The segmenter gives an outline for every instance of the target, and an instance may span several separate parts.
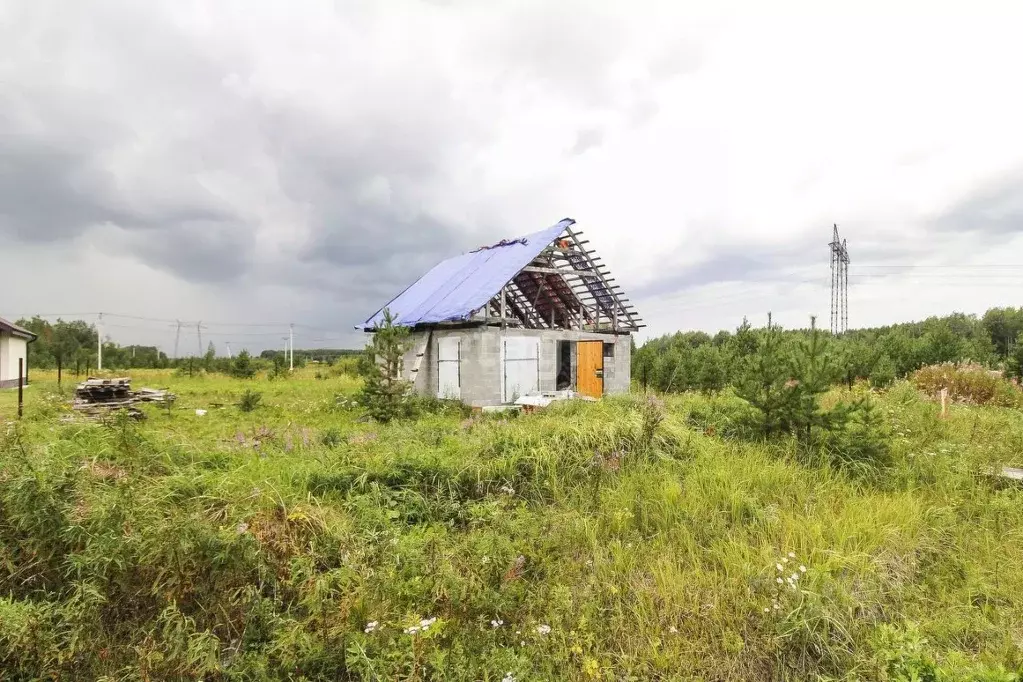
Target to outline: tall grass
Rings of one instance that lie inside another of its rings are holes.
[[[893,456],[882,477],[867,479],[806,461],[793,443],[757,444],[734,438],[727,421],[735,399],[672,395],[660,406],[632,397],[556,405],[543,412],[521,417],[438,415],[382,426],[361,421],[358,408],[339,409],[336,394],[356,391],[354,380],[303,373],[275,382],[146,374],[135,381],[169,386],[180,396],[172,412],[148,408],[146,421],[67,422],[45,379],[31,388],[25,420],[0,425],[0,667],[6,679],[209,680],[466,680],[645,679],[1001,679],[1019,668],[1023,625],[1023,511],[1021,491],[986,474],[997,464],[1010,463],[1023,439],[1023,419],[1012,409],[955,405],[948,420],[903,383],[879,401]],[[264,395],[258,410],[242,414],[233,405],[253,386]]]

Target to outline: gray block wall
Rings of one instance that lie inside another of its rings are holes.
[[[631,336],[600,334],[569,330],[529,330],[483,326],[462,329],[436,328],[430,336],[415,384],[416,391],[422,394],[436,396],[438,391],[438,339],[455,337],[460,339],[460,378],[461,400],[473,406],[498,405],[502,403],[501,388],[502,379],[501,344],[503,339],[509,337],[531,337],[540,339],[540,356],[539,361],[540,391],[556,391],[557,341],[597,340],[614,343],[614,358],[605,358],[604,377],[604,395],[627,393],[631,385]],[[404,357],[403,376],[408,379],[418,353],[428,333],[420,330],[412,335],[412,348]]]

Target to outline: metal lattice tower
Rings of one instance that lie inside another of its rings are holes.
[[[831,262],[831,332],[836,335],[847,331],[848,327],[848,267],[850,260],[846,241],[840,238],[839,232],[836,223],[833,227],[833,237],[830,244]]]

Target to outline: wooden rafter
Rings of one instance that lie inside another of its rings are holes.
[[[636,330],[643,326],[629,301],[594,251],[584,247],[590,242],[579,237],[583,233],[567,228],[510,280],[488,303],[484,317],[488,324],[518,324],[532,329],[577,328],[618,332]]]

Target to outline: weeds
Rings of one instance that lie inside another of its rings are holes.
[[[219,407],[252,383],[213,375],[174,380],[183,418],[68,425],[33,392],[21,423],[0,426],[0,667],[10,679],[200,679],[637,680],[678,678],[680,673],[703,679],[1013,680],[1020,663],[1017,638],[1023,624],[1023,491],[980,474],[1011,458],[1023,442],[1023,415],[992,406],[958,406],[946,420],[905,381],[894,384],[855,419],[803,442],[788,434],[765,441],[740,430],[750,406],[726,389],[718,395],[574,402],[512,419],[488,415],[465,420],[456,409],[424,412],[418,420],[365,424],[360,409],[333,410],[337,392],[353,395],[358,387],[340,377],[318,381],[310,367],[285,382],[267,383],[258,421]],[[845,389],[819,396],[823,410],[851,397]],[[870,486],[858,472],[859,462],[870,462]]]

